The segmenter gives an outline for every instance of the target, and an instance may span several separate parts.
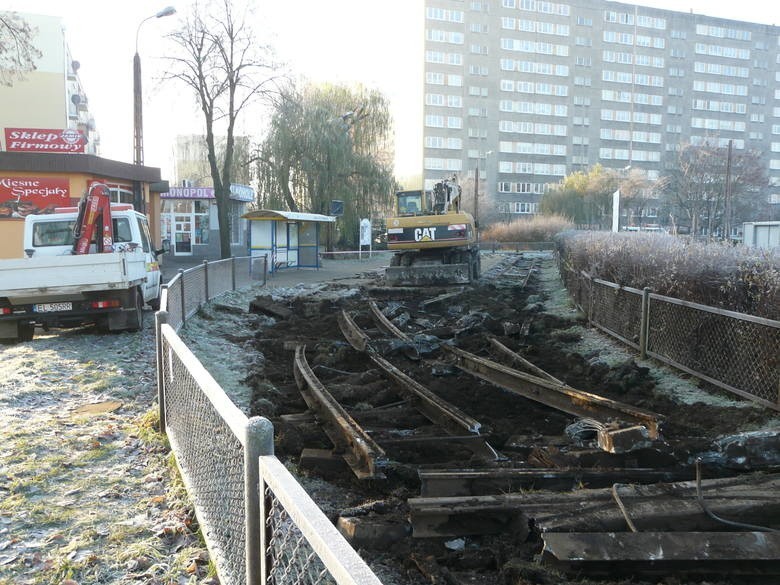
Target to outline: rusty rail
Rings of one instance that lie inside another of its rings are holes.
[[[459,435],[465,431],[478,437],[482,424],[459,409],[459,408],[444,400],[373,351],[368,342],[368,337],[348,314],[343,309],[338,320],[340,328],[345,337],[353,348],[364,353],[397,384],[400,394],[428,419],[441,427],[450,435]],[[470,444],[470,448],[476,452],[495,460],[503,458],[484,440]]]
[[[375,301],[369,299],[369,306],[373,316],[374,320],[380,329],[391,335],[403,340],[411,343],[412,340],[392,323],[382,312],[377,305]]]
[[[559,384],[546,379],[521,372],[503,365],[450,346],[441,346],[454,356],[456,366],[462,370],[518,395],[581,418],[592,418],[604,424],[615,421],[631,422],[645,427],[649,438],[654,439],[658,437],[659,423],[661,415],[590,393],[575,389],[565,384]]]
[[[333,397],[315,375],[307,363],[304,345],[298,345],[295,350],[294,375],[299,389],[307,404],[320,420],[326,433],[357,477],[364,479],[385,479],[382,469],[388,464],[385,453],[365,432]]]

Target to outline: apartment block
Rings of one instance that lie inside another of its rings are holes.
[[[35,130],[79,131],[87,143],[73,151],[90,154],[99,154],[99,139],[94,120],[89,111],[89,102],[78,74],[80,63],[72,58],[67,44],[62,18],[54,16],[20,13],[18,14],[34,31],[33,45],[42,53],[35,63],[35,70],[25,74],[24,79],[15,81],[11,87],[0,86],[0,130],[0,136],[1,150],[20,150],[42,152],[68,152],[69,143],[58,138],[51,138],[51,132],[45,135]],[[8,129],[21,129],[15,134],[21,137],[12,144]],[[66,132],[63,137],[71,138]]]
[[[423,173],[426,189],[445,176],[457,175],[461,180],[480,175],[481,193],[488,193],[500,213],[534,214],[548,185],[557,183],[567,174],[599,164],[614,169],[644,169],[652,181],[663,175],[665,161],[684,144],[729,144],[737,151],[748,149],[762,152],[770,180],[766,188],[767,203],[780,205],[780,27],[599,0],[544,1],[540,0],[425,0]]]

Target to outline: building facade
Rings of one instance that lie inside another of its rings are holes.
[[[160,211],[163,239],[169,241],[171,253],[176,256],[189,257],[194,260],[220,259],[219,227],[215,194],[207,154],[205,135],[178,135],[174,144],[175,184],[168,192],[163,194]],[[234,165],[241,171],[233,176],[234,182],[230,185],[229,215],[231,251],[235,255],[246,255],[248,248],[248,223],[243,217],[255,200],[255,191],[249,184],[248,165]],[[248,153],[250,141],[248,137],[239,136],[235,138],[235,153]],[[225,141],[223,137],[216,137],[217,157],[221,159]]]
[[[426,189],[445,176],[480,177],[480,190],[501,214],[535,214],[544,191],[570,173],[586,170],[596,164],[615,169],[644,169],[651,181],[664,174],[664,162],[684,144],[732,145],[736,151],[754,150],[762,153],[769,178],[765,196],[770,207],[780,208],[780,27],[724,19],[601,0],[544,1],[540,0],[425,0],[423,175]]]
[[[0,86],[0,128],[5,129],[0,134],[0,143],[3,151],[52,152],[77,152],[89,154],[99,154],[99,139],[94,120],[89,111],[89,102],[78,75],[80,63],[72,58],[66,40],[61,17],[19,13],[19,15],[35,32],[33,43],[41,55],[35,62],[36,69],[24,75],[24,79],[15,81],[11,87]]]

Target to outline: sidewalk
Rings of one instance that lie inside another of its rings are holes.
[[[320,268],[286,268],[267,275],[267,287],[290,287],[300,283],[306,284],[348,277],[380,269],[389,265],[391,254],[384,252],[373,253],[370,258],[368,252],[364,252],[362,259],[322,259]],[[163,282],[167,282],[177,275],[179,269],[185,270],[201,265],[204,261],[166,255],[161,266]]]

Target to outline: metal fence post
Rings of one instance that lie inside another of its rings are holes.
[[[267,566],[265,552],[267,539],[265,533],[266,527],[265,484],[260,480],[259,467],[259,456],[274,455],[273,432],[273,425],[268,419],[261,417],[252,417],[247,422],[245,433],[244,463],[245,477],[245,515],[246,547],[245,556],[247,585],[262,585],[266,582]]]
[[[204,297],[206,301],[210,300],[209,293],[209,287],[208,264],[208,260],[204,258],[203,262],[204,276],[204,289],[205,295]]]
[[[179,269],[178,271],[180,279],[181,303],[181,324],[183,327],[186,323],[186,313],[187,313],[185,301],[185,284],[184,269]]]
[[[231,282],[232,290],[235,291],[236,289],[236,257],[232,257],[231,260]],[[250,261],[250,267],[251,265],[251,259]]]
[[[582,272],[582,276],[586,277],[586,281],[588,284],[588,320],[589,326],[593,326],[594,300],[594,284],[593,280],[589,274],[583,271]]]
[[[265,255],[263,259],[263,286],[266,286],[267,282],[268,266],[268,255]]]
[[[165,386],[163,356],[163,340],[161,330],[162,325],[168,323],[168,311],[162,310],[155,313],[156,351],[157,386],[158,396],[159,431],[164,434],[166,430],[165,397]]]
[[[640,349],[640,358],[645,359],[647,356],[647,348],[649,337],[649,313],[650,287],[644,287],[642,293],[642,297],[640,323],[639,343]]]

